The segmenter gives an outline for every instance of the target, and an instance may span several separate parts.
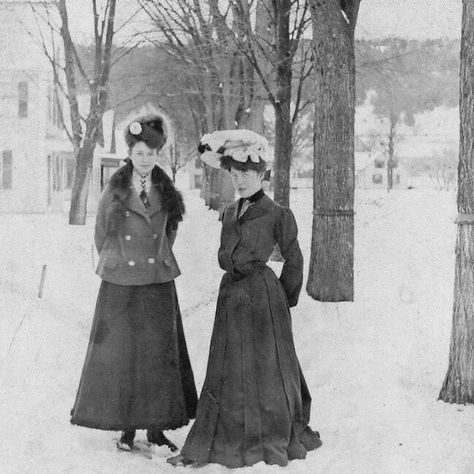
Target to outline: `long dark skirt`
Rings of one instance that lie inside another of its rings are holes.
[[[224,275],[219,294],[206,377],[199,401],[195,422],[190,431],[182,451],[183,456],[198,463],[218,463],[231,468],[246,466],[262,461],[283,466],[290,460],[305,458],[307,451],[320,446],[319,435],[309,428],[311,398],[296,356],[292,333],[290,312],[284,290],[276,276],[268,267],[238,281],[233,280],[229,274]]]
[[[71,423],[78,425],[105,430],[142,429],[153,427],[163,430],[174,429],[187,424],[195,415],[197,397],[193,375],[188,355],[174,282],[141,286],[121,286],[103,281],[100,288],[85,361],[74,407],[71,412]]]

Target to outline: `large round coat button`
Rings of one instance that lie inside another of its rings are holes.
[[[155,263],[155,259],[153,258],[149,258],[148,261],[150,264],[154,264]]]
[[[131,260],[129,262],[128,260],[128,265],[131,266],[135,266],[135,261]]]
[[[131,236],[129,235],[125,235],[125,240],[130,241],[131,240]]]
[[[158,234],[154,233],[153,235],[153,239],[155,239],[155,241],[158,237]]]

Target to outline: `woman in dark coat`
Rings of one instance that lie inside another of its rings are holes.
[[[261,181],[266,165],[264,159],[268,146],[264,138],[249,131],[236,130],[215,132],[202,138],[200,146],[203,160],[212,165],[218,161],[223,168],[230,171],[233,185],[242,198],[228,206],[223,213],[221,241],[218,257],[221,268],[225,270],[219,293],[206,377],[199,401],[195,422],[190,431],[180,455],[168,460],[175,465],[217,463],[233,469],[261,462],[283,466],[291,459],[304,459],[308,450],[317,449],[321,444],[318,432],[313,432],[309,426],[311,398],[297,359],[292,334],[290,308],[296,305],[302,284],[303,259],[297,240],[297,226],[291,210],[275,203],[263,192]],[[277,243],[285,262],[279,279],[266,264]]]
[[[181,273],[171,250],[184,209],[182,198],[165,172],[155,164],[158,152],[166,142],[166,126],[161,116],[148,116],[137,119],[127,127],[125,138],[129,148],[129,161],[112,176],[100,199],[95,231],[95,243],[100,256],[97,271],[102,280],[100,288],[85,361],[74,407],[71,412],[71,423],[87,427],[105,430],[122,430],[122,435],[117,444],[119,449],[132,450],[136,429],[146,429],[148,442],[177,449],[175,445],[165,437],[162,431],[185,426],[195,414],[197,399],[193,375],[187,351],[174,280]]]

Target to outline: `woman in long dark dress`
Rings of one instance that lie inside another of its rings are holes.
[[[223,214],[221,240],[218,256],[220,266],[226,271],[220,286],[206,377],[199,401],[195,422],[188,435],[180,455],[168,460],[175,465],[218,463],[231,468],[253,465],[259,461],[284,466],[292,459],[304,459],[308,450],[317,449],[321,444],[318,432],[313,432],[309,426],[311,398],[296,356],[292,333],[290,307],[296,306],[302,283],[303,260],[297,239],[297,226],[291,210],[275,203],[263,192],[261,181],[266,165],[264,160],[268,147],[265,139],[248,131],[237,130],[215,132],[202,138],[200,146],[203,160],[230,171],[234,186],[241,198],[226,208]],[[277,243],[285,262],[279,279],[266,264]]]
[[[125,137],[129,150],[129,161],[112,176],[100,199],[95,230],[95,243],[100,256],[97,271],[102,280],[97,302],[85,361],[75,403],[71,413],[71,423],[97,429],[123,431],[117,446],[123,450],[132,450],[136,429],[146,429],[148,442],[160,445],[167,445],[174,451],[177,447],[164,436],[163,431],[177,428],[187,424],[195,414],[197,396],[185,340],[174,280],[181,273],[171,250],[184,209],[182,197],[164,171],[155,164],[158,152],[166,141],[166,126],[161,116],[145,116],[137,119],[127,127]]]

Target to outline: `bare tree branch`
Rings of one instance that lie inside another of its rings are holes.
[[[305,82],[311,75],[314,66],[312,61],[310,61],[310,51],[306,50],[303,55],[303,59],[301,62],[301,67],[299,73],[299,77],[297,83],[298,85],[296,93],[295,106],[293,115],[291,121],[293,123],[296,121],[298,116],[302,111],[309,103],[309,100],[300,107],[302,98],[303,86]],[[311,65],[305,70],[307,64]]]
[[[65,70],[68,93],[67,96],[69,104],[73,141],[73,145],[75,148],[79,148],[82,140],[82,131],[77,96],[77,88],[74,70],[75,63],[74,58],[76,57],[75,50],[70,34],[67,10],[65,0],[59,0],[57,5],[61,19],[61,35],[63,39],[65,56]]]

